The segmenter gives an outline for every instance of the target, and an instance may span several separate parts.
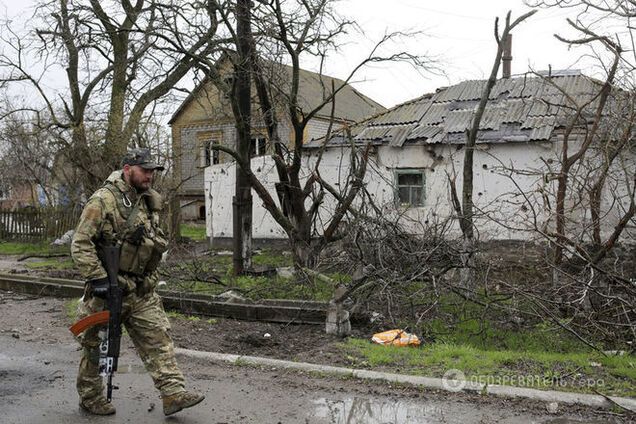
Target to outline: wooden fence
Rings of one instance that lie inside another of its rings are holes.
[[[68,231],[75,228],[82,210],[76,209],[61,209],[57,208],[33,209],[28,209],[11,211],[9,210],[0,210],[0,240],[8,240],[26,242],[37,242],[59,237]]]

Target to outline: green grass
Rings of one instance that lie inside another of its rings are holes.
[[[66,314],[66,315],[72,322],[76,321],[78,313],[78,309],[79,299],[74,299],[65,302],[64,306]]]
[[[536,352],[550,351],[555,352],[575,352],[586,351],[590,348],[569,333],[564,333],[562,329],[551,323],[539,323],[533,326],[521,328],[497,328],[490,322],[482,319],[470,318],[461,319],[460,313],[458,322],[449,323],[439,319],[433,319],[421,325],[417,330],[427,338],[435,341],[456,344],[465,344],[483,349],[524,350]]]
[[[276,267],[288,267],[293,266],[293,260],[291,255],[283,255],[282,252],[268,249],[262,249],[260,252],[252,257],[252,261],[253,265],[267,266]]]
[[[326,301],[331,298],[334,287],[322,281],[313,281],[300,283],[293,280],[279,277],[265,277],[243,276],[236,277],[229,275],[220,277],[223,285],[193,281],[169,282],[169,290],[176,291],[217,295],[227,291],[232,290],[243,296],[253,300],[266,299],[285,299],[308,300]]]
[[[184,314],[176,311],[170,310],[171,311],[166,311],[166,315],[171,318],[173,318],[190,321],[197,322],[202,320],[202,318],[198,316]],[[209,319],[204,321],[213,324],[217,322],[217,320],[215,319]]]
[[[188,315],[178,312],[174,311],[167,311],[166,314],[169,318],[184,320],[195,322],[198,322],[203,320],[202,318],[198,316]],[[210,319],[206,319],[203,321],[209,324],[215,324],[219,321],[218,320],[214,318],[208,318]]]
[[[51,258],[51,259],[38,260],[38,261],[25,262],[25,267],[31,269],[37,270],[46,269],[50,269],[61,270],[72,269],[74,266],[72,259],[68,258],[60,259]]]
[[[308,281],[299,282],[294,279],[289,279],[276,276],[242,276],[236,277],[232,275],[232,257],[225,255],[214,255],[195,259],[197,262],[183,261],[166,265],[163,269],[172,276],[178,276],[178,278],[168,279],[168,290],[216,295],[229,290],[233,290],[244,296],[253,300],[266,299],[330,300],[334,288],[331,284],[315,279]],[[276,250],[264,249],[253,257],[253,264],[258,266],[281,267],[287,267],[292,265],[292,258]],[[213,279],[208,275],[213,275],[220,278],[222,284],[195,281],[195,275],[200,275],[202,279]],[[338,281],[344,278],[335,279]]]
[[[471,345],[442,342],[424,343],[421,348],[405,347],[381,346],[362,339],[350,339],[340,346],[352,366],[378,368],[383,368],[402,373],[438,377],[442,377],[447,370],[454,369],[461,370],[469,381],[485,384],[496,384],[513,385],[532,388],[593,393],[598,392],[610,395],[625,396],[636,396],[636,358],[632,356],[618,356],[606,357],[598,352],[574,352],[568,353],[544,351],[482,349]]]
[[[69,246],[51,246],[48,242],[32,243],[10,242],[0,242],[0,254],[7,255],[16,255],[39,254],[62,253],[69,253]]]
[[[181,224],[180,231],[181,236],[189,238],[195,241],[201,241],[206,240],[206,229],[205,225],[197,224]]]

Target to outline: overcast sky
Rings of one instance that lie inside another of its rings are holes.
[[[496,50],[494,35],[494,20],[498,15],[503,23],[507,11],[511,10],[513,19],[531,10],[520,0],[448,0],[441,2],[414,0],[345,0],[347,14],[355,16],[358,23],[366,32],[368,38],[378,40],[385,31],[410,29],[422,31],[428,34],[404,45],[407,50],[422,53],[427,52],[436,58],[445,75],[441,76],[426,74],[420,75],[408,66],[382,65],[363,72],[358,78],[366,81],[356,85],[361,91],[387,106],[391,106],[434,90],[439,87],[454,84],[466,79],[486,79],[490,73]],[[573,16],[573,10],[551,9],[542,9],[513,31],[513,51],[512,74],[520,74],[532,69],[536,70],[553,69],[586,68],[577,59],[581,54],[580,50],[570,51],[566,45],[554,38],[555,33],[572,34],[565,20],[567,16]],[[338,63],[331,63],[337,76],[342,77],[347,71],[337,69]]]
[[[392,48],[420,54],[426,53],[433,57],[444,75],[434,75],[427,72],[419,72],[404,64],[379,64],[363,70],[355,79],[356,88],[386,106],[392,106],[432,91],[439,87],[454,84],[467,79],[483,79],[489,75],[496,48],[493,34],[494,20],[497,15],[503,20],[507,11],[512,10],[513,19],[531,10],[520,0],[449,0],[443,1],[407,0],[341,0],[338,9],[341,13],[354,19],[365,32],[364,36],[353,36],[342,50],[340,56],[329,61],[326,65],[326,73],[343,79],[355,64],[384,33],[394,31],[420,31],[426,34],[418,38],[412,37]],[[571,34],[565,22],[566,17],[572,16],[572,11],[557,9],[543,9],[513,31],[513,55],[512,70],[513,74],[525,73],[530,68],[537,70],[547,69],[551,65],[552,69],[585,68],[584,63],[576,63],[581,51],[569,51],[565,45],[554,38],[553,33]],[[5,8],[10,16],[28,16],[24,9],[35,0],[0,0],[0,15]],[[314,64],[306,62],[304,67],[311,68]]]

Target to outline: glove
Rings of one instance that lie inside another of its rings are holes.
[[[106,298],[108,293],[109,281],[108,277],[103,277],[105,278],[90,280],[86,283],[90,286],[93,296],[104,299]]]

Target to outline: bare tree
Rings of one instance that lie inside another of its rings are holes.
[[[320,111],[331,106],[332,110],[338,94],[362,66],[369,63],[390,60],[407,60],[420,66],[425,62],[422,58],[403,52],[387,55],[378,54],[379,49],[401,34],[386,35],[363,61],[354,68],[344,82],[333,86],[323,83],[322,99],[308,109],[303,105],[299,96],[300,86],[301,58],[311,54],[325,60],[339,40],[354,24],[336,14],[332,0],[278,1],[258,1],[253,11],[254,32],[255,36],[251,51],[250,66],[260,105],[260,111],[267,130],[280,183],[277,188],[278,204],[249,168],[249,161],[235,149],[220,145],[212,146],[231,155],[247,175],[252,186],[268,211],[288,235],[297,264],[306,266],[315,264],[319,253],[326,244],[338,237],[337,231],[340,223],[349,210],[361,187],[366,166],[367,150],[352,156],[353,165],[348,186],[341,192],[334,190],[321,177],[318,169],[319,161],[310,176],[304,180],[302,171],[304,136],[308,124]],[[329,222],[317,232],[315,225],[315,218],[327,194],[333,195],[338,202]],[[278,134],[281,117],[292,127],[292,141],[288,147]],[[232,91],[222,85],[223,80],[217,68],[206,62],[207,75],[228,93]],[[289,68],[283,67],[280,63],[290,63]],[[241,61],[241,56],[229,55]],[[227,16],[226,22],[231,22],[233,18]]]
[[[465,146],[463,166],[463,177],[461,203],[458,196],[454,177],[450,181],[451,194],[455,211],[459,218],[460,227],[465,241],[463,257],[465,271],[462,280],[462,285],[467,286],[473,285],[471,273],[473,256],[475,248],[473,197],[473,156],[481,121],[492,90],[496,82],[505,47],[511,32],[515,27],[537,12],[531,11],[518,18],[511,23],[511,11],[507,14],[503,31],[499,33],[499,18],[495,19],[494,34],[497,45],[497,50],[489,78],[485,85],[478,105],[471,122],[471,127],[467,132],[467,137]]]
[[[26,86],[34,95],[27,104],[17,109],[30,113],[32,122],[51,131],[56,137],[55,143],[65,147],[70,163],[82,172],[86,190],[90,191],[99,185],[109,171],[117,167],[119,159],[128,146],[139,144],[140,140],[135,140],[149,107],[157,104],[193,66],[192,56],[210,54],[218,43],[216,9],[207,5],[174,1],[123,0],[106,3],[93,0],[58,0],[40,2],[26,34],[14,30],[11,22],[5,22],[2,39],[5,48],[0,56],[0,86],[17,85]],[[66,83],[55,92],[48,88],[59,75],[54,72],[57,67],[65,70]],[[184,34],[179,40],[179,50],[160,36],[178,30]],[[189,22],[200,20],[206,21],[204,34],[188,31]],[[1,110],[0,118],[15,113],[15,110]]]

